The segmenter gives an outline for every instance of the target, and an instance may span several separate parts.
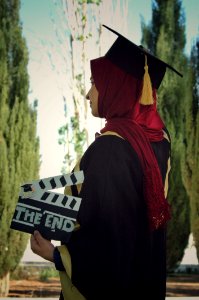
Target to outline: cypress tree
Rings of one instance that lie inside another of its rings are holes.
[[[172,72],[168,70],[158,92],[158,108],[160,113],[171,136],[171,147],[172,151],[171,162],[171,168],[169,186],[168,200],[171,204],[172,208],[172,218],[168,225],[167,246],[167,266],[168,270],[172,270],[181,260],[184,254],[184,250],[187,245],[190,231],[189,218],[189,203],[187,193],[182,181],[182,172],[180,167],[182,159],[182,143],[183,107],[185,100],[185,84],[184,79],[182,79]],[[181,1],[177,0],[154,0],[152,3],[152,22],[147,26],[142,22],[142,28],[143,34],[142,43],[160,58],[184,73],[185,68],[187,61],[184,53],[185,41],[185,20],[181,6]]]
[[[186,101],[184,107],[184,123],[183,144],[184,148],[182,165],[183,175],[183,180],[188,194],[190,198],[191,216],[191,229],[195,243],[197,251],[197,256],[199,260],[199,181],[198,177],[199,171],[199,90],[198,86],[199,82],[199,37],[196,42],[193,46],[191,52],[190,62],[186,74]]]
[[[10,224],[18,198],[19,189],[21,184],[29,180],[38,178],[39,164],[39,142],[36,136],[36,111],[29,106],[28,99],[29,84],[27,71],[28,55],[25,41],[22,35],[22,29],[20,24],[19,13],[20,4],[19,0],[1,0],[0,5],[0,87],[0,183],[0,224],[1,228],[0,235],[0,294],[4,296],[8,293],[8,283],[5,282],[9,279],[9,272],[15,269],[21,258],[27,245],[28,235],[14,230],[10,229]]]

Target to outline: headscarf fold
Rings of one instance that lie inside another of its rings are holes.
[[[153,89],[154,104],[145,106],[139,104],[139,99],[142,87],[142,82],[123,71],[104,57],[91,60],[91,72],[97,89],[99,94],[98,101],[98,106],[99,116],[106,119],[106,126],[101,130],[101,134],[107,131],[114,131],[128,141],[136,152],[141,163],[144,177],[144,197],[146,202],[149,224],[151,230],[164,226],[170,218],[170,206],[164,196],[164,187],[159,167],[150,142],[155,142],[163,140],[163,132],[164,124],[157,111],[156,104],[156,91]]]

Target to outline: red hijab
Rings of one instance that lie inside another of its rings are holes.
[[[152,148],[150,142],[161,141],[163,138],[163,132],[164,124],[159,115],[156,108],[156,93],[155,89],[153,90],[154,104],[144,106],[139,104],[139,98],[142,86],[142,82],[123,71],[104,57],[91,60],[91,72],[97,89],[99,93],[98,102],[98,106],[99,116],[106,119],[106,125],[100,132],[113,131],[117,133],[129,142],[138,155],[143,170],[144,178],[144,195],[147,206],[149,225],[152,230],[160,227],[164,225],[170,217],[170,207],[164,195],[164,188],[160,171],[157,161]]]

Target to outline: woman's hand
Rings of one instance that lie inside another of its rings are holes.
[[[39,231],[34,231],[33,235],[31,235],[31,237],[30,242],[32,251],[36,254],[42,257],[47,260],[51,261],[51,262],[55,261],[53,259],[54,245],[48,240],[43,238]]]

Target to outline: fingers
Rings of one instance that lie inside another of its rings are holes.
[[[38,230],[35,230],[33,234],[34,234],[34,238],[36,239],[38,243],[42,243],[46,241],[46,242],[50,242],[51,241],[44,238],[43,237]]]
[[[38,232],[40,231],[34,231],[33,235],[32,235],[30,240],[31,246],[32,251],[36,254],[50,261],[53,261],[53,257],[54,245],[48,240],[42,237],[42,235]]]
[[[31,249],[33,252],[37,254],[38,248],[39,246],[37,241],[34,236],[35,235],[31,235],[30,241]]]
[[[45,241],[45,240],[39,232],[40,231],[34,231],[33,235],[34,237],[34,238],[38,244],[43,244],[41,243]]]

